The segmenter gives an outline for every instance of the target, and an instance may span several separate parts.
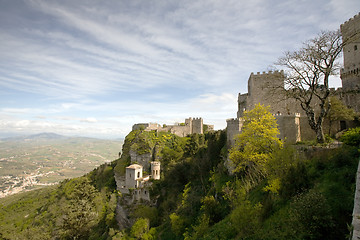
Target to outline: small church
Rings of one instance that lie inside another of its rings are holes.
[[[130,165],[126,167],[125,180],[122,185],[120,189],[119,189],[122,194],[131,194],[133,200],[145,200],[150,201],[150,196],[149,189],[151,185],[150,179],[159,180],[160,178],[160,167],[161,165],[159,161],[151,161],[150,164],[150,175],[144,176],[143,173],[143,166],[135,163]]]

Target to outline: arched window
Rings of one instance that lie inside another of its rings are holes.
[[[137,177],[140,178],[140,172],[138,172]]]

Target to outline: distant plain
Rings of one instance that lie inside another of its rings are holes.
[[[122,140],[107,140],[91,138],[77,137],[67,137],[51,133],[43,133],[24,137],[5,138],[0,140],[0,197],[2,197],[27,190],[33,189],[55,184],[63,180],[81,176],[87,173],[103,163],[110,162],[118,158],[122,147]]]

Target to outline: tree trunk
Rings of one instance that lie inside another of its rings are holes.
[[[310,127],[315,133],[316,135],[316,139],[318,143],[324,143],[325,141],[322,125],[323,121],[323,116],[320,116],[316,118],[315,115],[314,111],[310,106],[310,104],[303,104],[301,106],[305,112],[307,116]]]
[[[324,143],[325,141],[324,133],[323,132],[322,125],[318,125],[315,130],[316,134],[316,138],[318,143]]]

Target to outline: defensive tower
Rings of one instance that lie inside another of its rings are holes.
[[[192,121],[192,126],[191,133],[194,133],[203,134],[203,119],[201,118],[194,118]]]
[[[141,165],[135,164],[129,165],[131,166],[126,167],[126,182],[125,184],[127,189],[136,188],[138,187],[138,182],[137,180],[143,177],[143,168]]]
[[[341,71],[342,86],[345,91],[350,90],[356,89],[360,89],[360,13],[350,19],[340,26],[340,28],[344,45],[343,50],[344,67]]]
[[[156,161],[152,161],[151,164],[151,170],[152,178],[156,180],[159,180],[160,178],[160,162]]]

